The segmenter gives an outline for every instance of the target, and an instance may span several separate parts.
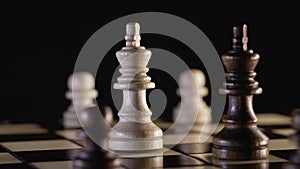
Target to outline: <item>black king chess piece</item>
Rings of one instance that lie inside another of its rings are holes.
[[[253,79],[256,75],[254,70],[259,60],[260,56],[247,47],[248,38],[247,37],[247,27],[245,24],[242,29],[239,27],[233,27],[233,49],[227,53],[222,55],[222,61],[226,69],[226,82],[224,85],[224,89],[220,89],[220,94],[228,94],[228,106],[227,113],[224,115],[223,120],[225,126],[213,139],[212,153],[214,158],[228,160],[255,160],[268,158],[269,152],[268,144],[269,140],[257,127],[257,118],[253,109],[253,95],[257,95],[262,93],[262,88],[259,87],[258,82]]]

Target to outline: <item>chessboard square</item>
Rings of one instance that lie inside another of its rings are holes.
[[[182,153],[169,149],[164,147],[164,148],[155,151],[149,152],[148,151],[143,153],[144,152],[136,152],[130,153],[128,152],[123,154],[120,152],[118,152],[118,155],[120,155],[120,158],[144,158],[160,156],[178,156],[183,155]]]
[[[38,151],[31,151],[15,152],[15,154],[19,157],[23,159],[27,162],[35,162],[54,161],[60,161],[71,160],[78,156],[80,149],[75,149],[73,150],[56,150]]]
[[[296,150],[277,150],[273,151],[270,151],[270,154],[277,156],[284,159],[289,159],[290,158],[292,154],[296,152]]]
[[[212,140],[210,136],[205,134],[165,134],[163,137],[164,145],[170,145],[185,144],[200,143],[211,142],[211,140]]]
[[[281,129],[272,129],[271,131],[276,134],[281,135],[288,137],[292,136],[292,135],[296,134],[296,130],[292,128],[283,128]]]
[[[77,136],[77,133],[81,130],[77,129],[73,129],[75,130],[59,130],[55,131],[56,134],[67,139],[72,140],[83,140],[83,139]]]
[[[33,169],[33,167],[25,163],[18,163],[16,164],[5,164],[1,165],[0,163],[0,168],[3,169]]]
[[[67,140],[61,139],[57,140],[42,140],[24,141],[8,142],[4,142],[0,143],[3,146],[7,148],[11,151],[15,152],[26,151],[32,151],[51,150],[58,150],[77,149],[82,148],[82,147],[78,145]]]
[[[206,127],[207,128],[202,131],[203,134],[207,134],[210,135],[210,134],[214,135],[218,133],[224,128],[224,124],[222,123],[211,123],[206,126]],[[173,122],[168,122],[160,120],[157,120],[153,122],[164,131],[168,130],[169,129],[170,129],[173,124]]]
[[[257,115],[258,121],[258,123],[257,121],[258,126],[290,126],[291,124],[291,117],[284,115],[276,113],[258,113]]]
[[[296,150],[297,148],[297,144],[290,140],[291,139],[285,138],[287,139],[273,139],[269,140],[269,147],[270,151],[279,150]]]
[[[7,152],[5,148],[3,148],[0,144],[0,153],[3,152]]]
[[[203,153],[207,153],[211,152],[211,143],[205,143],[201,144],[199,143],[195,143],[193,144],[179,144],[174,147],[175,150],[181,152],[185,153],[186,154],[194,154]]]
[[[31,163],[31,165],[39,169],[73,169],[73,165],[72,161],[53,161],[49,162],[37,162]]]
[[[169,167],[188,166],[197,166],[204,165],[205,163],[201,161],[196,159],[182,154],[183,155],[179,155],[159,156],[152,157],[138,158],[122,158],[121,161],[123,165],[129,168],[137,168],[137,166],[140,168],[150,168]]]
[[[204,165],[202,166],[195,166],[181,167],[176,167],[168,168],[170,167],[164,168],[166,167],[160,169],[221,169],[219,167],[211,165]]]
[[[283,169],[283,164],[285,163],[270,163],[268,166],[269,169]]]
[[[280,135],[273,132],[272,131],[272,130],[268,128],[263,128],[261,127],[259,128],[261,132],[262,131],[269,139],[279,139],[288,138],[286,136]]]
[[[152,168],[163,167],[163,163],[164,157],[162,156],[156,156],[152,157],[136,158],[121,158],[120,160],[122,165],[129,169],[132,168]]]
[[[55,135],[56,134],[47,133],[43,133],[41,134],[28,134],[12,135],[0,135],[0,142],[4,142],[21,141],[38,140],[42,140],[57,139],[61,139],[61,136]]]
[[[181,153],[173,150],[166,150],[168,151],[164,151],[163,156],[170,156],[179,155],[183,155]]]
[[[0,153],[0,164],[9,164],[22,163],[21,161],[12,155],[8,153]]]
[[[163,166],[165,167],[169,167],[186,166],[197,166],[206,164],[204,162],[191,157],[186,155],[181,155],[179,156],[164,156],[163,162]]]
[[[232,161],[228,160],[221,160],[215,159],[212,157],[212,153],[208,153],[204,154],[195,154],[191,155],[191,156],[204,161],[210,164],[219,165],[248,165],[252,164],[273,163],[280,163],[287,162],[287,160],[273,155],[270,155],[268,159],[256,160],[236,160]]]
[[[7,129],[7,128],[12,130],[12,128],[15,129],[32,129],[41,128],[43,127],[39,125],[34,123],[9,123],[5,124],[0,124],[1,128],[0,132],[1,131],[5,129]]]
[[[26,134],[40,134],[47,133],[48,131],[47,129],[43,128],[39,125],[30,123],[26,123],[24,124],[1,124],[0,127],[0,135],[9,135]]]

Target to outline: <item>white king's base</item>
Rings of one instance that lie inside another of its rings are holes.
[[[126,138],[114,138],[116,139],[111,138],[108,143],[108,148],[109,150],[118,151],[140,151],[155,150],[162,149],[163,147],[163,139],[159,138],[148,139],[144,139],[130,138],[132,139]]]

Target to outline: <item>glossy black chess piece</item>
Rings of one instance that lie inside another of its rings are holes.
[[[227,112],[223,119],[225,126],[213,139],[212,153],[214,158],[228,160],[255,160],[268,158],[269,154],[268,144],[269,140],[257,127],[257,118],[253,109],[252,100],[254,95],[262,94],[262,88],[259,87],[258,82],[253,79],[256,75],[254,70],[259,60],[260,56],[247,48],[247,28],[245,24],[243,28],[237,27],[233,27],[233,49],[227,53],[222,55],[222,60],[226,70],[226,78],[225,89],[220,89],[220,93],[228,95],[228,107]]]

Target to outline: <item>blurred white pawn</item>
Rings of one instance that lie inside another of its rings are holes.
[[[76,72],[74,73],[68,77],[68,85],[69,91],[66,92],[66,98],[72,101],[71,102],[71,103],[67,110],[63,113],[63,125],[65,129],[68,129],[81,128],[81,126],[78,120],[76,112],[80,112],[86,108],[94,104],[93,101],[98,95],[97,89],[96,91],[95,88],[95,78],[88,72]]]
[[[179,76],[179,89],[177,89],[177,95],[181,97],[181,101],[175,108],[173,112],[173,121],[176,120],[176,124],[179,124],[178,127],[174,127],[175,131],[179,131],[183,129],[181,125],[192,125],[192,132],[201,132],[203,125],[210,124],[212,119],[211,112],[210,108],[202,98],[208,95],[208,90],[205,86],[206,82],[205,76],[203,72],[197,69],[189,69],[182,72]]]

